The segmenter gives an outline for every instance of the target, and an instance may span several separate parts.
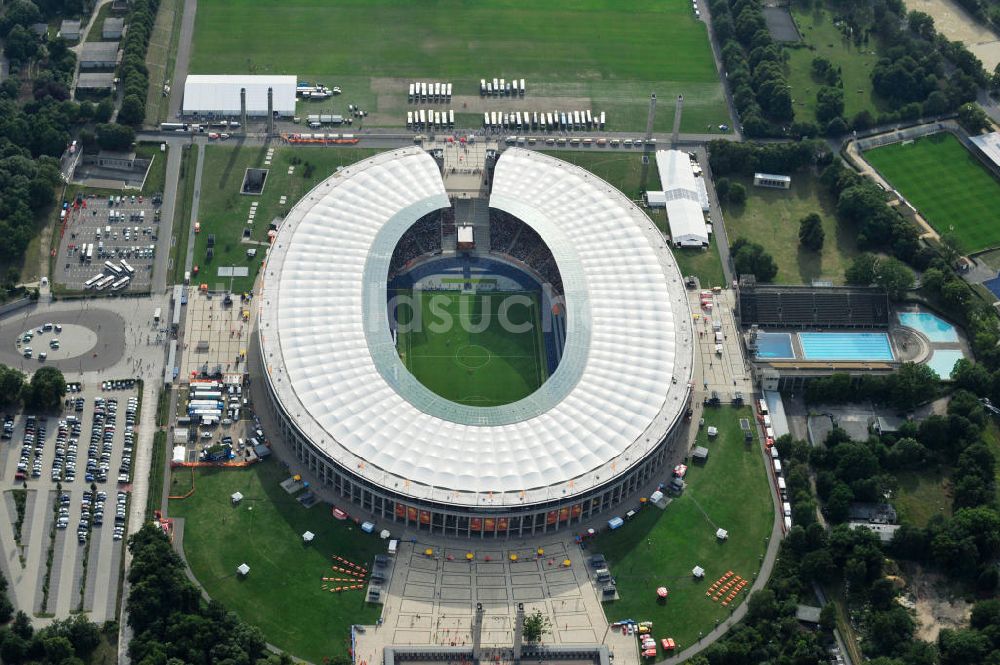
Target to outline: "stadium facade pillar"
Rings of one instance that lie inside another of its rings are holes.
[[[679,137],[683,105],[683,94],[678,94],[675,107],[675,113],[672,136],[671,143],[671,148],[677,148],[679,141]]]
[[[246,88],[241,88],[240,95],[240,108],[241,110],[240,115],[241,131],[246,134],[247,122],[246,90]]]
[[[273,88],[268,87],[267,94],[267,132],[269,136],[274,135],[274,124],[273,101]]]
[[[657,99],[655,92],[650,95],[649,111],[648,112],[646,129],[645,140],[647,144],[652,137],[653,131]]]

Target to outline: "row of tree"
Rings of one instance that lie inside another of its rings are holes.
[[[809,404],[860,402],[874,401],[901,410],[909,410],[920,404],[932,399],[937,395],[939,383],[937,375],[927,365],[918,363],[903,363],[896,372],[885,376],[865,375],[854,377],[845,373],[837,373],[810,381],[806,388],[805,399]]]
[[[123,57],[119,73],[123,88],[124,95],[118,118],[121,123],[128,125],[140,125],[145,117],[145,108],[149,84],[148,71],[145,64],[146,54],[160,0],[133,0],[128,18],[128,29],[123,44]]]
[[[66,393],[66,384],[63,374],[57,368],[50,366],[42,367],[35,372],[29,383],[23,373],[16,369],[0,364],[0,404],[23,403],[26,408],[35,411],[54,411],[60,408],[63,397]]]
[[[720,48],[735,106],[746,136],[759,137],[783,134],[780,127],[792,121],[794,116],[791,96],[784,72],[785,58],[781,46],[775,43],[768,31],[759,0],[709,0],[713,18],[712,28]]]

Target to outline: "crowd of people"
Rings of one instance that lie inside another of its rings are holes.
[[[550,284],[556,293],[562,293],[561,277],[555,260],[549,248],[535,230],[520,220],[504,212],[491,209],[490,226],[491,251],[506,255],[534,269],[546,283]]]
[[[435,211],[421,218],[404,234],[395,248],[390,264],[390,276],[396,275],[415,259],[426,254],[440,254],[442,250],[441,221],[441,211]]]

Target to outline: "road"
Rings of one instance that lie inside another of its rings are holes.
[[[188,72],[193,41],[194,22],[197,9],[197,0],[184,0],[184,6],[181,27],[173,74],[167,118],[178,118],[181,108],[184,84]]]

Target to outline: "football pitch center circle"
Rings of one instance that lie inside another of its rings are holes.
[[[492,359],[492,352],[480,345],[476,344],[467,344],[458,348],[455,352],[454,359],[457,364],[470,371],[478,370],[489,364]]]

